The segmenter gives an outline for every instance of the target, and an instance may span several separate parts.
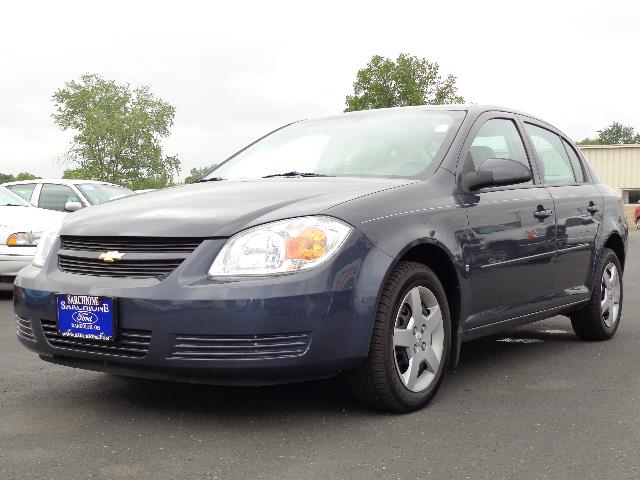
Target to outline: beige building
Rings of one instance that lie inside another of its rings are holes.
[[[634,211],[636,206],[640,206],[640,145],[636,144],[628,145],[591,145],[579,146],[582,152],[596,171],[601,181],[619,191],[622,195],[626,206],[627,217],[630,227],[635,223]]]

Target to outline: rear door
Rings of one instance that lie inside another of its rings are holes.
[[[525,129],[537,159],[541,177],[545,187],[553,197],[556,215],[556,244],[557,256],[554,286],[556,303],[561,304],[582,300],[589,297],[592,284],[592,272],[595,259],[595,240],[602,220],[603,210],[603,198],[598,189],[591,183],[574,146],[557,132],[543,124],[525,119]]]
[[[534,179],[526,183],[503,187],[482,189],[472,193],[460,191],[468,216],[469,227],[464,249],[464,260],[472,285],[470,315],[465,322],[465,329],[474,328],[528,314],[543,309],[548,296],[552,291],[555,263],[555,218],[551,194],[540,184],[534,167]],[[458,171],[460,175],[478,168],[487,158],[506,158],[519,161],[532,170],[531,153],[525,146],[521,123],[514,115],[506,113],[485,113],[478,118],[462,148]]]

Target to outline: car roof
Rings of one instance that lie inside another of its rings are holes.
[[[15,185],[37,183],[48,183],[64,185],[91,184],[116,185],[111,183],[107,182],[91,180],[73,179],[33,179],[29,180],[25,180],[8,182],[1,184],[3,185]]]
[[[446,104],[444,105],[425,105],[383,108],[341,113],[341,114],[306,119],[302,121],[326,120],[344,118],[345,115],[368,116],[381,116],[406,111],[465,111],[471,114],[475,117],[486,112],[502,112],[520,115],[536,120],[547,125],[552,126],[544,120],[531,114],[514,109],[495,105],[485,104]]]

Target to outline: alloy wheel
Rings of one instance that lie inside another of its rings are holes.
[[[396,369],[404,385],[411,391],[420,392],[428,388],[436,377],[442,359],[444,348],[444,328],[441,308],[435,296],[431,290],[422,286],[415,286],[407,293],[400,305],[396,318],[393,339]]]
[[[620,276],[618,269],[614,264],[610,262],[606,266],[603,271],[601,285],[601,312],[602,318],[606,326],[610,328],[615,325],[618,319],[620,306],[621,287]]]

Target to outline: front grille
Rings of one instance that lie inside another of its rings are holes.
[[[140,358],[146,356],[149,349],[151,338],[151,331],[147,330],[138,330],[118,328],[115,341],[109,342],[80,338],[67,337],[60,334],[57,330],[56,322],[49,320],[41,320],[43,332],[48,342],[52,347],[86,353],[121,357]]]
[[[177,252],[192,253],[202,242],[203,238],[182,238],[132,237],[101,237],[79,236],[61,236],[61,249],[68,250],[91,251],[148,252]]]
[[[17,336],[25,340],[35,342],[35,338],[33,332],[30,320],[16,315],[16,317]]]
[[[58,262],[59,269],[64,272],[83,275],[113,277],[156,278],[164,278],[172,272],[183,262],[185,258],[199,246],[204,239],[200,238],[114,237],[62,236]],[[124,258],[111,263],[100,261],[98,252],[104,253],[114,251],[124,254]]]
[[[58,260],[58,266],[61,271],[69,273],[84,275],[114,277],[157,278],[161,278],[168,275],[173,271],[182,263],[183,259],[151,260],[123,260],[112,263],[105,263],[97,259],[59,255]]]
[[[229,359],[238,360],[301,356],[306,352],[309,346],[310,336],[308,332],[271,335],[221,336],[199,335],[178,335],[172,352],[168,359],[209,360],[216,360]]]

